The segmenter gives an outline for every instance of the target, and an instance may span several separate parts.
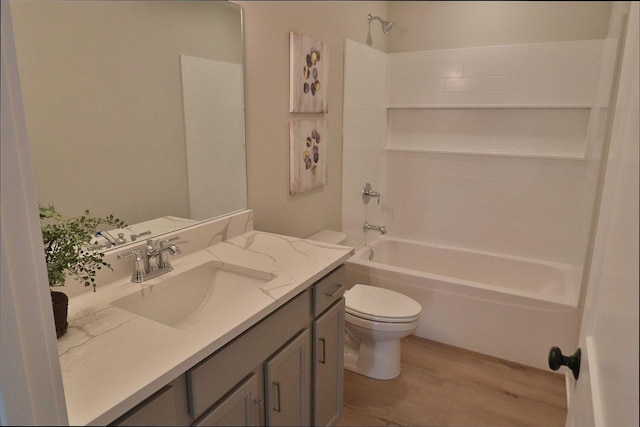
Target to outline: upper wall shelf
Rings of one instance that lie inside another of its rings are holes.
[[[519,109],[523,108],[540,109],[550,109],[554,108],[561,109],[589,109],[597,106],[593,104],[393,104],[391,105],[387,105],[386,109],[469,109]]]
[[[537,152],[524,152],[526,151],[511,152],[475,151],[471,149],[460,148],[442,149],[417,148],[411,147],[401,147],[386,147],[385,150],[390,153],[434,154],[442,154],[476,156],[503,157],[508,158],[523,158],[536,159],[559,160],[568,160],[583,161],[586,159],[584,153],[573,154]]]
[[[387,110],[388,138],[387,149],[394,150],[441,153],[504,156],[575,159],[584,158],[590,133],[590,118],[593,110],[587,106],[554,105],[549,107],[522,105],[517,107],[501,105],[476,105],[470,106],[455,105],[446,107],[412,108],[392,108]]]

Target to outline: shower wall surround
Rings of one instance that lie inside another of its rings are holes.
[[[385,148],[387,140],[387,119],[385,82],[387,57],[385,53],[350,40],[346,38],[345,46],[343,120],[342,213],[342,230],[348,237],[345,244],[356,247],[360,247],[365,244],[365,238],[371,239],[375,233],[364,234],[362,229],[365,218],[372,224],[383,224],[384,219],[381,208],[386,205],[386,191],[384,179]],[[368,181],[374,190],[381,193],[380,204],[375,203],[363,204],[361,190]]]
[[[611,74],[600,70],[605,40],[593,40],[468,48],[385,54],[347,39],[345,51],[343,228],[353,246],[362,246],[364,238],[357,226],[366,220],[384,224],[393,236],[579,265],[583,264],[589,231],[602,132],[598,127],[605,115],[610,82],[599,77]],[[383,193],[381,204],[355,208],[346,200],[359,197],[359,186],[369,181]],[[385,77],[380,76],[382,63],[386,64]]]
[[[550,105],[579,105],[588,106],[595,102],[603,44],[604,40],[587,40],[560,42],[480,47],[389,54],[387,68],[388,106],[414,106],[523,105],[545,106]]]

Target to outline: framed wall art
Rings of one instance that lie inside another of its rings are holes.
[[[327,181],[327,147],[328,143],[327,132],[327,122],[323,120],[306,120],[302,121],[290,121],[290,194],[292,195],[320,187],[326,185]]]
[[[328,77],[328,51],[326,42],[314,40],[306,36],[290,31],[290,112],[299,113],[327,113],[327,99],[328,93],[327,89]]]

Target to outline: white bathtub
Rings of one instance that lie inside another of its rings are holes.
[[[415,335],[539,368],[548,369],[548,351],[553,346],[559,346],[563,351],[572,353],[577,345],[580,317],[580,311],[577,304],[581,271],[577,266],[435,245],[392,237],[382,236],[359,250],[346,262],[348,287],[356,283],[368,284],[398,291],[416,299],[423,307],[421,319]]]

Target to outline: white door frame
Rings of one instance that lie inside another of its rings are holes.
[[[0,239],[0,425],[67,425],[68,423],[45,261],[42,255],[42,242],[36,193],[28,144],[9,4],[8,0],[1,0],[1,159],[0,204],[1,214]]]
[[[631,2],[619,79],[619,83],[613,117],[609,150],[596,231],[584,313],[579,342],[582,353],[581,371],[578,380],[569,385],[570,398],[566,427],[607,427],[638,425],[639,401],[638,383],[639,285],[639,229],[638,186],[639,152],[639,43],[638,2]],[[573,353],[574,349],[566,349],[565,353]]]

